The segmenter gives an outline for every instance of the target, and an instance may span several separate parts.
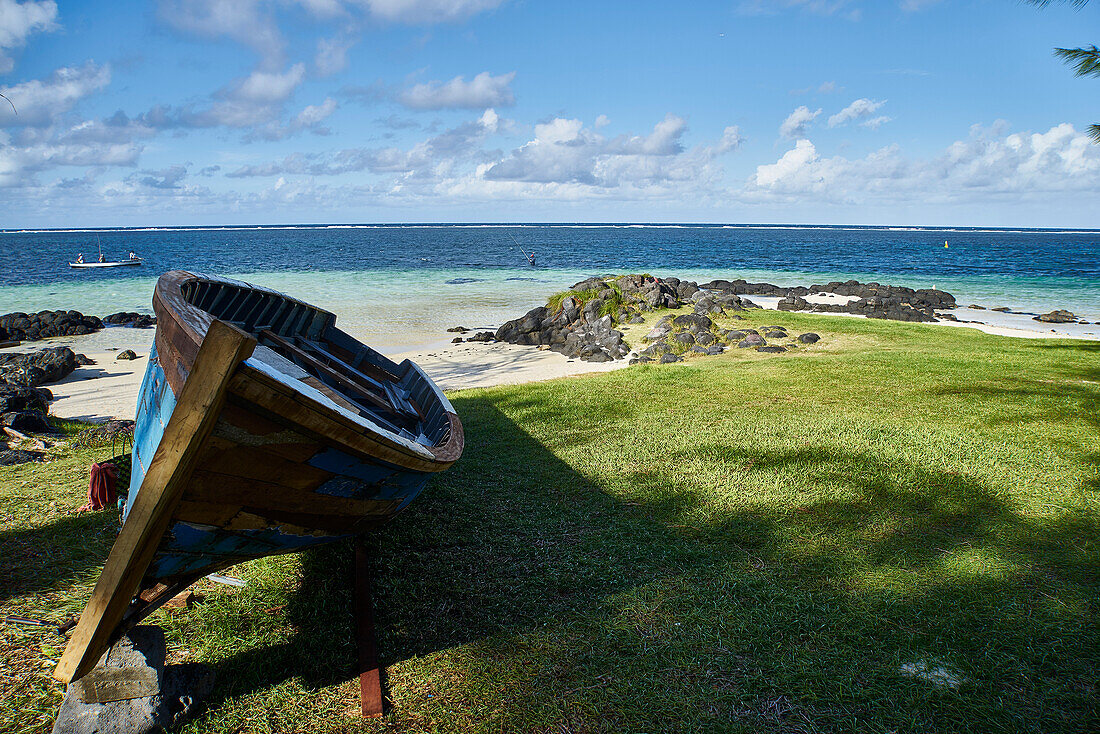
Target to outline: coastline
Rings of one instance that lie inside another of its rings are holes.
[[[525,383],[619,369],[629,365],[626,359],[609,362],[586,362],[543,349],[500,342],[472,342],[450,343],[454,336],[445,330],[454,324],[431,324],[431,319],[419,319],[417,332],[379,343],[372,342],[370,332],[379,330],[357,328],[354,322],[345,326],[351,335],[369,344],[396,361],[412,359],[445,390],[451,391]],[[56,398],[50,403],[50,414],[63,418],[97,422],[114,418],[132,418],[155,328],[110,327],[84,336],[56,337],[2,349],[0,353],[26,353],[49,347],[66,346],[92,359],[96,364],[80,367],[63,380],[46,385]],[[1032,314],[972,309],[962,305],[953,312],[959,321],[944,320],[923,326],[969,328],[999,336],[1036,339],[1062,338],[1100,340],[1100,324],[1051,324],[1032,321]],[[750,296],[751,300],[765,310],[775,310],[780,299],[772,296]],[[817,294],[818,302],[842,302],[847,298],[830,294]],[[133,349],[139,357],[129,362],[115,359],[125,349]],[[485,324],[469,331],[495,329],[499,324]],[[860,318],[866,318],[855,314],[829,314]],[[541,299],[533,294],[532,303]]]

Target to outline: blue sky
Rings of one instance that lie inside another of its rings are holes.
[[[736,0],[682,3],[509,0],[174,0],[106,3],[0,0],[0,89],[18,108],[0,108],[0,228],[255,223],[471,221],[684,221],[1100,227],[1100,150],[1082,132],[1100,117],[1100,80],[1077,79],[1051,55],[1051,48],[1100,42],[1100,4],[1038,8],[1012,0]]]

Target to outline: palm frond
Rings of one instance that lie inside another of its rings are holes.
[[[1059,2],[1064,3],[1068,2],[1077,7],[1082,7],[1087,4],[1090,0],[1058,0]],[[1029,3],[1040,7],[1044,7],[1050,4],[1052,0],[1025,0]]]
[[[1090,47],[1076,48],[1069,49],[1065,48],[1058,48],[1054,49],[1054,55],[1073,67],[1077,76],[1100,76],[1100,49],[1095,44]]]
[[[1100,145],[1100,124],[1092,124],[1087,129],[1087,133],[1094,143]]]

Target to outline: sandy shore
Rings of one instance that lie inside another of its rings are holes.
[[[139,390],[155,330],[112,327],[90,335],[75,337],[60,337],[1,350],[5,352],[28,352],[51,346],[66,346],[93,359],[97,364],[79,368],[63,381],[46,386],[56,396],[50,407],[52,413],[61,417],[100,422],[113,417],[133,418]],[[605,363],[591,363],[570,359],[551,351],[502,343],[470,343],[452,344],[445,338],[409,351],[386,350],[387,356],[398,361],[408,358],[419,364],[443,389],[449,391],[538,381],[594,372],[603,372],[627,366],[627,360]],[[1100,339],[1100,325],[1045,324],[1031,320],[1032,315],[963,308],[953,311],[960,322],[943,321],[929,326],[935,328],[941,325],[977,329],[987,333],[1022,338],[1067,338]],[[844,302],[848,297],[816,293],[807,298],[812,302]],[[751,296],[751,300],[764,308],[775,309],[779,299],[774,297]],[[116,356],[127,348],[138,353],[138,360],[118,361]]]
[[[66,346],[91,358],[96,364],[79,368],[62,381],[45,386],[55,397],[49,412],[60,417],[92,421],[134,417],[136,402],[155,330],[114,327],[89,335],[74,337],[58,337],[1,350],[5,352],[32,352],[47,347]],[[530,347],[499,343],[472,343],[452,344],[447,340],[425,348],[386,354],[397,362],[407,358],[417,362],[445,391],[523,383],[627,367],[627,362],[590,363],[566,358],[559,354]],[[126,348],[135,351],[139,358],[132,361],[117,361],[117,355]]]

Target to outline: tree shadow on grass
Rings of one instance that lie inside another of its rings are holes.
[[[616,502],[513,423],[488,401],[457,399],[468,435],[464,459],[430,485],[405,513],[366,540],[374,573],[373,591],[382,665],[462,645],[511,628],[523,628],[537,621],[582,612],[594,599],[671,572],[670,562],[680,541],[669,529]],[[298,633],[285,645],[250,650],[215,664],[219,680],[230,682],[218,692],[221,699],[274,685],[290,676],[300,676],[310,687],[321,687],[353,678],[356,652],[352,611],[352,550],[342,543],[303,554],[302,584],[282,612]]]
[[[453,728],[492,726],[507,730],[628,730],[803,731],[852,729],[870,720],[885,728],[981,731],[993,728],[1055,731],[1096,719],[1097,609],[1100,565],[1095,544],[1100,521],[1085,509],[1047,521],[1022,517],[998,494],[976,479],[858,453],[816,447],[759,453],[720,443],[693,447],[668,460],[725,462],[727,473],[770,472],[812,467],[812,482],[840,490],[799,504],[720,505],[700,521],[694,512],[712,500],[693,487],[670,488],[663,474],[639,472],[631,477],[638,501],[623,502],[573,469],[506,416],[490,398],[456,398],[467,429],[467,455],[400,518],[369,538],[382,665],[389,666],[431,656],[440,674],[420,685],[431,694],[404,693],[404,703],[434,714]],[[213,705],[297,678],[313,690],[351,680],[355,674],[350,548],[332,547],[305,555],[302,584],[282,613],[297,632],[285,644],[255,648],[215,663],[220,682]],[[906,665],[933,669],[942,664],[963,683],[945,688],[904,672]]]
[[[71,580],[83,572],[102,564],[118,530],[118,513],[109,509],[101,512],[64,516],[52,522],[29,529],[0,531],[0,603],[12,598],[45,590],[64,580]]]

